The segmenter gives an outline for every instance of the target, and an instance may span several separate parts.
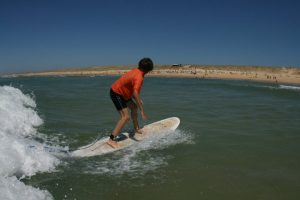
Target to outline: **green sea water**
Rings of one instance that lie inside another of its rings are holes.
[[[191,199],[200,200],[209,199],[230,200],[235,199],[252,200],[281,199],[300,200],[300,86],[273,85],[253,82],[179,78],[154,78],[146,77],[141,94],[149,120],[145,122],[140,121],[141,125],[175,116],[182,120],[178,130],[168,136],[147,141],[135,146],[106,155],[86,158],[73,158],[63,155],[57,156],[61,162],[52,172],[37,173],[36,175],[22,179],[25,184],[48,191],[56,199],[82,199],[86,200],[111,199],[131,200],[170,199],[174,200]],[[92,142],[96,139],[109,135],[119,117],[109,97],[110,86],[118,77],[35,77],[30,78],[0,78],[0,86],[10,85],[33,97],[37,105],[36,110],[44,122],[38,129],[41,136],[37,135],[35,140],[53,146],[67,147],[70,151]],[[132,129],[131,123],[124,130]]]

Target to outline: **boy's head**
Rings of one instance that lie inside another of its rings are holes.
[[[138,68],[144,72],[147,73],[153,70],[153,63],[151,59],[149,58],[144,58],[139,61],[139,66]]]

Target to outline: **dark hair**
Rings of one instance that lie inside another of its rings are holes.
[[[147,73],[153,70],[153,63],[151,59],[149,58],[144,58],[140,60],[138,65],[140,66],[138,68],[144,72]]]

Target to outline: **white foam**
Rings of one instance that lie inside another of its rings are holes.
[[[294,86],[283,85],[279,85],[279,88],[283,89],[294,90],[300,90],[300,87]]]
[[[35,127],[40,125],[44,122],[38,115],[34,109],[36,105],[35,101],[29,96],[22,93],[19,89],[8,86],[0,87],[0,130],[5,134],[21,136],[25,136],[32,135],[36,134],[36,130]]]
[[[255,85],[251,84],[253,85],[248,85],[246,86],[261,88],[266,88],[270,89],[275,90],[281,89],[288,90],[300,91],[300,87],[298,86],[281,85],[276,86],[274,85]]]
[[[43,120],[40,118],[35,110],[36,104],[33,98],[28,95],[23,94],[19,89],[9,86],[2,86],[0,89],[0,186],[1,190],[0,195],[1,199],[52,199],[51,195],[46,191],[44,191],[26,185],[17,179],[17,177],[32,176],[39,172],[48,172],[53,171],[60,162],[56,157],[43,150],[44,145],[34,140],[29,137],[37,134],[36,127],[42,124]],[[36,147],[33,149],[29,147],[32,145]]]
[[[42,172],[53,171],[58,164],[59,164],[59,160],[55,157],[47,152],[43,150],[44,145],[34,141],[24,138],[18,138],[13,136],[11,137],[2,137],[0,140],[0,164],[1,162],[0,171],[0,176],[14,176],[12,175],[20,176],[33,176],[38,172]],[[36,147],[34,149],[30,148],[31,145],[34,145]]]
[[[52,196],[48,191],[44,190],[40,190],[40,189],[25,185],[24,183],[19,181],[16,177],[0,177],[0,199],[3,200],[17,200],[21,199],[28,200],[50,200],[54,198]]]

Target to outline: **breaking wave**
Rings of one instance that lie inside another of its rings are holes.
[[[44,145],[31,138],[37,134],[37,127],[43,124],[43,120],[39,116],[35,109],[36,108],[36,104],[33,98],[29,95],[24,94],[21,90],[10,86],[1,86],[0,89],[0,199],[33,199],[31,200],[40,199],[54,199],[48,191],[26,185],[21,180],[22,178],[32,176],[40,172],[52,172],[61,161],[53,155],[46,151],[44,151]],[[36,148],[30,148],[30,146],[34,146]]]

